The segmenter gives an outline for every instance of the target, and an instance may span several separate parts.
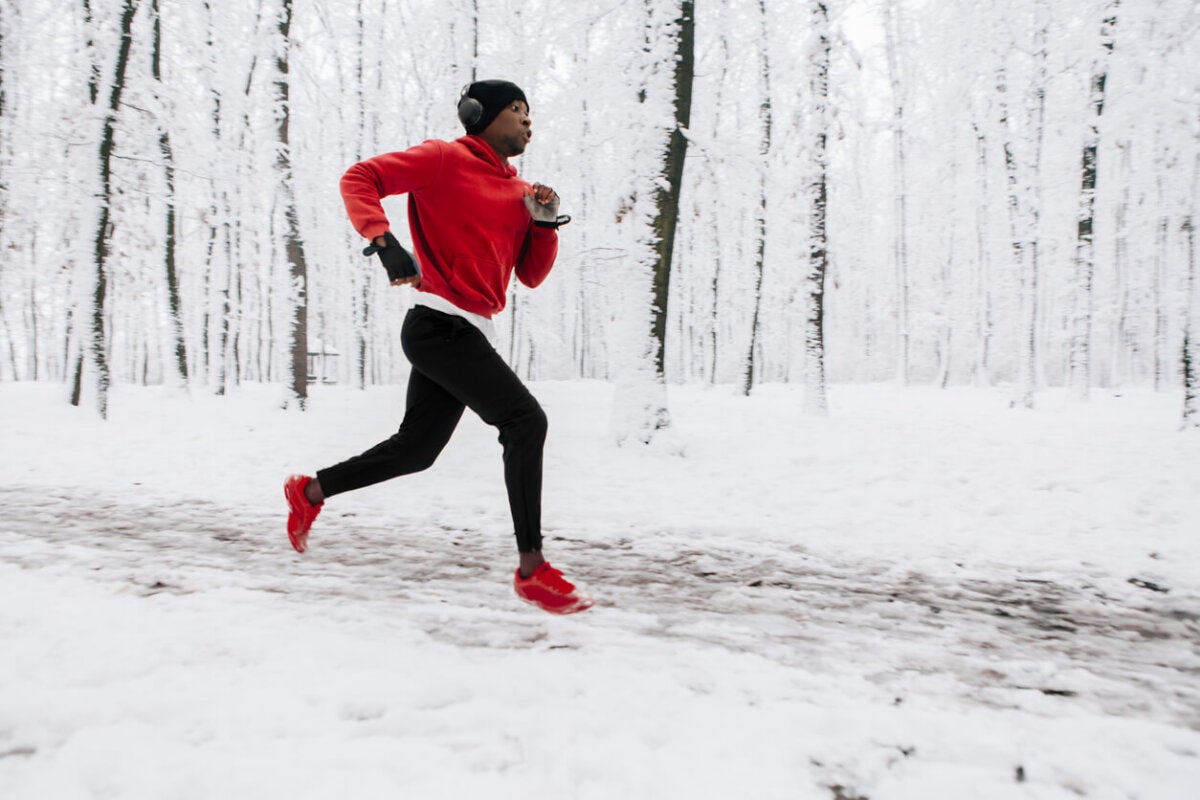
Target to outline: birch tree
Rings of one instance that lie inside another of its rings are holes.
[[[186,385],[189,379],[187,356],[181,318],[182,312],[176,258],[177,242],[176,227],[175,167],[169,128],[170,108],[160,105],[158,117],[159,129],[158,145],[162,157],[166,192],[166,205],[163,229],[164,255],[164,269],[168,300],[169,328],[173,342],[174,366],[180,380]],[[151,59],[152,76],[159,93],[159,103],[163,102],[164,89],[161,66],[162,56],[162,18],[160,0],[152,0],[153,36]]]
[[[975,332],[976,346],[974,367],[976,386],[985,387],[990,386],[990,349],[992,333],[991,258],[990,237],[988,233],[989,223],[992,217],[990,202],[990,185],[988,155],[988,137],[978,122],[973,125],[976,145],[976,173],[979,192],[976,203],[976,299]]]
[[[106,326],[108,295],[108,266],[112,228],[112,169],[118,121],[132,42],[132,23],[139,4],[134,0],[124,0],[120,12],[118,48],[102,120],[98,152],[99,185],[91,267],[93,276],[88,308],[80,310],[76,317],[85,317],[87,322],[77,321],[78,326],[86,325],[80,336],[80,347],[76,360],[71,403],[79,406],[83,392],[85,357],[94,372],[92,381],[96,396],[96,407],[101,418],[108,418],[108,396],[111,380],[107,351]],[[93,83],[90,93],[94,103],[100,99],[98,83]],[[89,27],[99,24],[92,18],[90,7],[85,6]],[[98,66],[94,66],[92,75],[98,75]]]
[[[1094,227],[1101,117],[1104,109],[1107,74],[1106,63],[1114,47],[1114,31],[1119,0],[1110,0],[1104,11],[1100,40],[1100,54],[1092,61],[1089,103],[1091,114],[1082,150],[1081,185],[1077,227],[1077,240],[1075,256],[1075,309],[1070,350],[1069,379],[1074,395],[1079,398],[1086,398],[1091,381],[1091,348],[1093,305],[1093,280],[1095,269]]]
[[[811,161],[808,266],[806,278],[807,305],[805,327],[804,409],[807,413],[824,416],[828,413],[825,379],[824,352],[824,310],[825,280],[828,264],[827,208],[828,198],[828,169],[829,109],[830,31],[828,5],[824,0],[810,0],[811,35],[815,44],[809,58],[810,80],[809,84],[813,106],[810,124],[815,128],[811,144]]]
[[[899,48],[902,38],[899,31],[898,0],[885,0],[883,5],[885,40],[889,77],[892,94],[892,127],[893,179],[895,183],[893,192],[895,216],[893,220],[894,234],[893,252],[896,290],[895,309],[897,348],[896,380],[904,387],[909,383],[910,344],[911,324],[909,309],[908,221],[908,200],[906,180],[905,118],[906,89],[901,73]]]
[[[9,173],[12,162],[12,148],[10,141],[13,126],[7,117],[8,96],[7,91],[8,72],[6,67],[8,26],[14,11],[6,0],[0,0],[0,252],[5,248],[5,237],[10,211]],[[14,378],[20,375],[16,350],[16,339],[10,327],[3,288],[6,269],[4,265],[0,266],[0,331],[10,365],[9,369]],[[5,373],[0,368],[0,376]]]
[[[291,396],[303,410],[307,399],[308,305],[306,260],[299,224],[291,159],[290,132],[291,115],[289,97],[289,56],[291,45],[290,33],[293,14],[293,0],[282,0],[282,13],[278,20],[278,51],[276,56],[275,99],[276,103],[278,152],[276,161],[278,203],[284,218],[283,237],[292,290],[295,294],[290,334],[290,388]]]
[[[758,91],[759,101],[758,114],[757,193],[758,201],[755,213],[753,285],[750,338],[743,377],[742,394],[749,395],[756,378],[756,352],[760,348],[763,280],[767,242],[768,188],[767,184],[771,161],[772,114],[771,95],[771,77],[769,23],[765,0],[758,0],[758,17],[760,37],[758,72],[759,82]]]
[[[1168,306],[1165,298],[1169,257],[1168,252],[1170,220],[1165,210],[1164,176],[1169,157],[1165,147],[1156,141],[1156,171],[1155,194],[1158,208],[1163,209],[1155,221],[1155,240],[1153,246],[1153,298],[1155,309],[1153,340],[1154,362],[1153,369],[1155,389],[1162,391],[1168,380]]]
[[[1014,406],[1032,410],[1037,386],[1038,334],[1039,311],[1042,199],[1041,176],[1045,121],[1047,70],[1047,42],[1049,22],[1045,14],[1044,0],[1035,0],[1033,74],[1026,96],[1027,132],[1029,154],[1029,175],[1024,184],[1025,204],[1024,229],[1021,233],[1020,288],[1018,326],[1018,373]]]
[[[368,92],[366,66],[367,51],[366,22],[362,0],[356,0],[355,86],[355,126],[357,130],[356,144],[353,161],[357,162],[372,155],[368,150],[374,147],[374,129],[368,130],[367,99]],[[351,270],[351,294],[354,349],[353,379],[359,388],[365,388],[367,384],[367,371],[370,316],[370,282],[363,270]],[[378,70],[382,73],[382,64]],[[471,77],[474,81],[474,69]],[[378,117],[372,116],[373,121]]]
[[[1197,194],[1200,190],[1200,127],[1196,134],[1197,149],[1194,159],[1191,194],[1186,215],[1181,226],[1186,244],[1187,309],[1181,357],[1184,388],[1184,400],[1182,422],[1184,428],[1200,429],[1200,276],[1198,272],[1195,236]]]
[[[1200,296],[1200,282],[1197,275],[1194,215],[1188,214],[1181,227],[1185,235],[1187,259],[1188,313],[1181,354],[1184,389],[1184,399],[1182,424],[1186,428],[1200,428]],[[1200,157],[1198,157],[1198,170],[1200,170]]]
[[[1032,72],[1025,98],[1027,117],[1023,135],[1018,133],[1011,117],[1008,68],[1002,65],[997,75],[996,93],[1000,127],[1003,139],[1011,265],[1018,278],[1014,396],[1012,406],[1033,409],[1036,386],[1038,299],[1039,293],[1040,179],[1042,142],[1044,130],[1046,65],[1046,21],[1042,14],[1041,0],[1036,0]],[[1022,164],[1021,153],[1027,153],[1026,164]]]

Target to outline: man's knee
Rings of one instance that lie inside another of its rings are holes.
[[[425,471],[434,465],[444,448],[448,437],[434,436],[432,431],[426,430],[413,431],[402,426],[401,430],[381,445],[387,457],[403,471],[399,474],[408,474]]]
[[[541,406],[535,402],[534,407],[530,412],[528,425],[529,425],[531,438],[536,437],[537,441],[544,442],[548,429],[548,418]]]
[[[507,421],[499,426],[501,431],[501,440],[505,442],[519,442],[539,445],[544,443],[548,428],[548,418],[539,403],[531,397],[527,403]]]

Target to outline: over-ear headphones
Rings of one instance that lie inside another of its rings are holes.
[[[480,101],[467,95],[472,85],[468,84],[462,87],[458,104],[457,113],[461,123],[469,130],[473,127],[482,119],[484,112],[484,106]]]

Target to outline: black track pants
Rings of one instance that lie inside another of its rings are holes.
[[[316,473],[322,489],[327,497],[430,468],[448,441],[467,406],[500,432],[509,501],[520,553],[541,550],[540,526],[543,449],[548,420],[539,404],[478,329],[464,319],[417,305],[409,311],[402,326],[401,343],[413,367],[408,384],[405,416],[397,433],[364,453]]]

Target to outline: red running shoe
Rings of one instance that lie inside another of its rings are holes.
[[[548,612],[558,614],[570,614],[587,610],[594,605],[593,599],[579,593],[574,586],[564,578],[562,572],[554,568],[548,563],[543,563],[527,578],[522,578],[519,569],[514,574],[514,590],[521,599]]]
[[[308,533],[322,506],[311,504],[304,491],[312,478],[301,475],[293,475],[286,480],[284,487],[284,494],[290,509],[287,524],[287,531],[292,547],[301,554],[306,551]]]

